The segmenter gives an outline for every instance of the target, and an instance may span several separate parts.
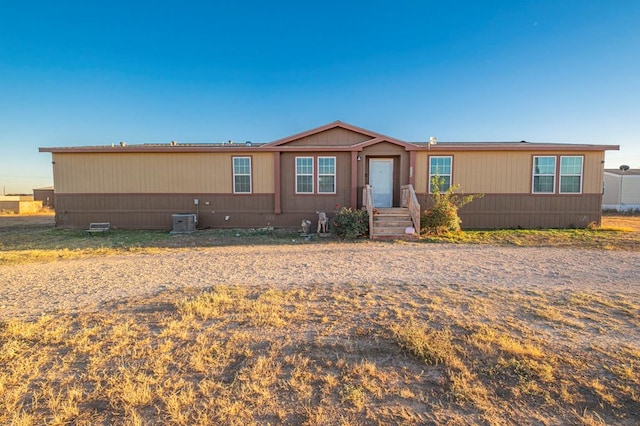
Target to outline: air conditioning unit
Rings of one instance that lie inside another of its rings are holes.
[[[171,234],[175,234],[190,233],[196,231],[196,221],[197,221],[195,213],[181,213],[177,214],[172,214],[172,225],[173,223]]]

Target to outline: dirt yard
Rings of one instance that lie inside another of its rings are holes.
[[[293,242],[288,239],[272,244],[177,247],[57,260],[0,265],[0,424],[328,424],[460,424],[611,424],[636,425],[640,420],[640,315],[640,251],[584,248],[578,243],[566,247],[408,242]],[[11,230],[22,225],[26,236],[30,221],[11,217]],[[45,229],[56,242],[61,236]]]
[[[115,255],[100,258],[92,257],[48,263],[0,266],[0,319],[30,317],[59,310],[97,309],[107,301],[157,294],[167,290],[186,288],[204,288],[222,284],[236,284],[262,288],[312,288],[329,283],[336,285],[365,282],[382,289],[394,286],[423,288],[445,284],[484,286],[503,288],[556,289],[573,288],[577,290],[616,293],[638,292],[638,278],[640,274],[640,253],[559,248],[526,248],[505,246],[362,242],[352,244],[340,242],[307,245],[251,246],[232,246],[180,249],[166,249],[159,253]]]

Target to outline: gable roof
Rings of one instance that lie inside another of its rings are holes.
[[[414,144],[356,126],[338,120],[324,125],[274,141],[263,146],[266,148],[272,148],[279,147],[283,148],[287,145],[291,144],[302,139],[336,129],[340,129],[355,133],[369,138],[355,143],[348,143],[343,147],[364,147],[382,142],[387,142],[404,147],[408,150],[418,150],[419,148]]]

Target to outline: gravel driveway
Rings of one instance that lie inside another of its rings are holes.
[[[310,245],[221,247],[194,249],[174,249],[158,254],[130,254],[87,258],[49,263],[0,266],[0,319],[16,318],[27,319],[49,312],[99,309],[106,302],[135,297],[155,295],[167,290],[178,290],[189,287],[202,288],[223,284],[287,288],[297,287],[310,288],[327,284],[370,283],[372,287],[393,285],[431,287],[446,285],[477,285],[506,288],[519,287],[562,290],[571,289],[590,292],[633,293],[640,291],[640,253],[556,248],[526,248],[478,245],[361,243],[353,244],[341,243]]]

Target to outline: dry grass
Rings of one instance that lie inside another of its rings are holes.
[[[0,424],[269,424],[531,424],[637,424],[640,420],[640,295],[576,294],[569,291],[529,291],[450,286],[410,292],[390,285],[387,289],[355,284],[337,287],[329,283],[312,291],[221,286],[203,292],[177,293],[115,305],[103,312],[43,317],[35,321],[7,321],[0,325]]]
[[[379,424],[640,424],[640,293],[619,294],[605,289],[595,292],[517,287],[509,289],[486,286],[443,284],[427,288],[357,283],[339,285],[328,282],[319,283],[313,290],[283,290],[239,284],[161,294],[154,298],[115,303],[99,312],[63,313],[30,321],[12,320],[0,322],[0,424],[24,425],[163,424],[191,425],[304,424],[312,425]],[[146,250],[153,252],[167,246],[191,246],[249,242],[276,244],[285,236],[209,233],[174,239],[159,233],[114,232],[106,238],[54,230],[47,223],[38,227],[0,226],[0,262],[15,263],[65,258],[66,251],[74,252],[69,257]],[[538,231],[498,231],[470,242],[528,245],[539,244],[593,248],[638,250],[638,217],[629,222],[606,224],[601,230]]]

